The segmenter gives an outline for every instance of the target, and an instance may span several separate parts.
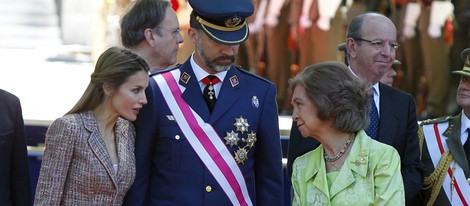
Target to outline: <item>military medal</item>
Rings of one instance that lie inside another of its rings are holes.
[[[243,133],[248,131],[249,123],[248,125],[248,120],[243,118],[241,115],[240,118],[235,118],[236,122],[235,121],[234,125],[237,129],[237,131],[241,132],[243,135]]]
[[[238,164],[240,164],[240,163],[244,164],[244,160],[245,162],[248,158],[248,151],[244,148],[240,148],[239,146],[239,148],[235,153],[235,159]]]
[[[252,148],[257,140],[256,136],[256,132],[255,134],[252,130],[252,132],[248,134],[248,138],[246,139],[242,139],[243,142],[246,142],[246,145],[250,148]]]
[[[213,99],[214,91],[213,93],[214,89],[212,83],[213,82],[211,82],[208,88],[209,89],[208,94],[210,99],[212,100]]]
[[[226,145],[230,145],[231,147],[235,145],[238,145],[239,137],[238,138],[238,133],[236,133],[232,130],[229,134],[229,132],[227,132],[227,136],[224,138],[226,141]]]

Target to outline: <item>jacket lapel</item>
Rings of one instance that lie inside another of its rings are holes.
[[[207,105],[203,97],[201,89],[198,81],[191,67],[190,61],[188,59],[180,68],[180,74],[179,85],[186,87],[182,94],[182,97],[186,102],[203,120],[207,121],[209,117],[210,113]]]
[[[92,113],[93,112],[87,112],[82,115],[84,122],[85,128],[89,131],[90,135],[88,139],[88,143],[91,149],[100,162],[104,167],[111,178],[115,186],[117,186],[115,178],[115,172],[113,168],[112,162],[110,161],[110,157],[106,148],[98,127],[97,123]]]
[[[326,166],[324,160],[323,160],[319,158],[313,158],[310,163],[306,170],[306,174],[310,174],[310,176],[305,178],[305,180],[308,184],[311,182],[315,188],[316,188],[324,194],[329,200],[330,198],[329,191],[327,182],[326,177]],[[323,147],[324,146],[320,145],[321,149],[315,150],[313,151],[318,154],[314,154],[311,156],[318,156],[323,153]]]
[[[353,144],[351,150],[340,171],[337,177],[331,187],[330,194],[332,198],[343,190],[347,188],[356,181],[354,175],[354,173],[364,178],[366,177],[369,163],[369,156],[364,148],[368,148],[371,140],[370,138],[365,138],[365,133],[362,129],[357,135],[355,141],[357,143]]]
[[[228,71],[223,83],[217,99],[217,101],[211,115],[209,122],[215,122],[225,114],[236,102],[240,100],[240,97],[244,97],[242,93],[242,89],[244,80],[239,70],[233,66],[228,70]]]
[[[461,143],[460,135],[461,131],[461,114],[458,115],[450,118],[448,128],[444,131],[443,135],[447,137],[446,142],[448,146],[449,150],[457,164],[459,164],[465,172],[466,174],[470,174],[470,168],[467,161],[466,160],[466,155],[462,144]]]
[[[397,128],[397,124],[403,120],[399,118],[400,112],[396,111],[400,105],[395,103],[395,100],[389,95],[388,88],[380,83],[379,84],[380,96],[379,115],[380,113],[379,130],[377,139],[381,142],[389,145],[393,145],[394,138],[396,131],[388,128]]]

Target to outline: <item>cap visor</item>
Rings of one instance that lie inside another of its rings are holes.
[[[215,41],[222,44],[233,45],[240,44],[244,42],[247,38],[249,33],[247,24],[240,29],[235,31],[222,31],[211,28],[207,26],[202,25],[203,29],[208,36]]]

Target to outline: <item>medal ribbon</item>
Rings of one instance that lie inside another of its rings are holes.
[[[182,98],[182,92],[177,83],[180,73],[178,69],[173,71],[155,75],[154,78],[159,86],[165,100],[175,118],[177,123],[196,153],[197,154],[225,192],[233,205],[251,206],[252,204],[243,175],[233,157],[217,133],[210,124],[204,122],[201,118]]]
[[[447,174],[444,179],[442,188],[443,188],[449,200],[452,205],[463,205],[468,206],[467,200],[470,200],[470,186],[467,184],[461,184],[463,183],[467,183],[465,176],[461,167],[457,164],[452,164],[455,169],[449,167],[447,170]],[[426,141],[427,146],[429,151],[440,151],[438,152],[429,152],[435,169],[439,161],[444,152],[449,150],[446,141],[442,139],[440,131],[445,131],[449,123],[443,124],[444,123],[438,124],[436,123],[431,125],[424,125],[423,130]],[[458,195],[452,195],[451,181],[453,181],[454,188],[457,194]],[[454,177],[454,179],[451,178]]]

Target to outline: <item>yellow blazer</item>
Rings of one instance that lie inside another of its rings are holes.
[[[103,139],[99,131],[98,125],[92,112],[83,112],[85,113],[72,114],[61,117],[54,121],[47,130],[45,142],[46,146],[43,157],[35,198],[35,205],[122,205],[123,198],[133,182],[135,177],[135,159],[134,154],[135,130],[132,124],[126,120],[119,117],[115,127],[115,135],[119,161],[117,174],[114,169]]]
[[[293,168],[292,182],[294,191],[293,205],[310,205],[308,206],[319,205],[324,206],[329,205],[333,205],[337,206],[342,205],[405,205],[404,189],[402,176],[400,170],[400,157],[397,151],[392,147],[374,140],[367,136],[362,129],[357,135],[354,142],[351,146],[350,152],[332,184],[331,188],[328,186],[326,169],[323,154],[323,146],[321,145],[316,149],[299,157],[294,161]]]

